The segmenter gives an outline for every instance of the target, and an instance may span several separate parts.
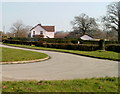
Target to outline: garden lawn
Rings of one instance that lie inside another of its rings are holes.
[[[55,81],[3,81],[2,84],[2,91],[5,92],[117,92],[118,90],[118,78],[116,77],[107,77],[103,78],[97,78],[85,79],[69,80],[63,80],[59,81],[61,80]]]
[[[76,54],[86,56],[100,58],[104,59],[115,60],[120,61],[120,58],[117,56],[120,56],[120,53],[109,51],[99,51],[101,50],[95,51],[85,51],[71,50],[60,49],[50,48],[41,47],[31,46],[25,45],[11,44],[5,44],[7,45],[20,47],[34,49],[46,50],[53,51],[64,52]]]
[[[23,50],[18,49],[8,48],[2,47],[2,62],[7,62],[12,61],[10,62],[15,61],[22,61],[33,60],[40,59],[48,57],[49,56],[43,53],[36,52]]]

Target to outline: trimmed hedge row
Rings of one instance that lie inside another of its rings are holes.
[[[118,41],[105,41],[105,44],[120,44],[120,42]]]
[[[72,44],[78,43],[79,40],[80,42],[80,39],[76,38],[68,38],[70,39],[66,38],[10,38],[8,39],[13,40],[26,41],[42,41],[48,43],[74,43]]]
[[[94,51],[99,49],[99,45],[85,44],[79,44],[65,43],[45,43],[42,41],[36,41],[32,42],[28,41],[24,41],[12,40],[3,40],[3,43],[17,44],[26,45],[33,45],[43,47],[52,48],[63,49],[76,50],[89,51]]]
[[[94,40],[82,40],[79,38],[20,38],[14,37],[16,38],[9,38],[9,40],[13,40],[26,41],[43,41],[45,43],[69,43],[78,44],[78,40],[80,43],[81,44],[100,44],[98,42],[100,41]]]
[[[120,44],[110,44],[106,45],[105,49],[108,51],[110,51],[119,52],[120,54]]]
[[[62,44],[58,43],[46,43],[39,45],[35,45],[38,46],[50,48],[64,49],[72,50],[76,50],[87,51],[94,51],[99,49],[99,45],[90,45],[86,44],[88,45],[84,44],[79,45],[81,44],[77,45],[79,44],[70,44],[60,43]]]
[[[99,40],[82,40],[79,38],[27,38],[15,37],[11,37],[13,38],[9,38],[7,39],[11,40],[15,41],[13,40],[26,41],[43,41],[45,43],[70,43],[77,44],[79,40],[80,44],[97,44],[98,45],[99,44]],[[119,44],[119,42],[117,41],[105,41],[105,44]]]
[[[15,40],[2,40],[3,43],[15,44],[28,45],[35,45],[37,42],[23,41]]]
[[[102,42],[98,41],[98,44],[79,44],[65,43],[44,43],[44,41],[39,40],[41,41],[24,41],[14,40],[10,40],[6,39],[8,40],[2,40],[4,44],[5,43],[15,44],[28,45],[33,45],[42,47],[53,48],[62,49],[77,50],[86,51],[90,51],[101,50],[101,43]],[[105,45],[105,50],[110,51],[120,52],[120,44],[109,44]]]

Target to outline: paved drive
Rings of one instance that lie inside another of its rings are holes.
[[[47,54],[52,58],[50,59],[45,61],[33,63],[23,64],[18,64],[0,65],[1,67],[2,65],[2,74],[3,80],[58,80],[73,79],[84,78],[101,77],[109,76],[110,77],[117,77],[118,75],[118,62],[116,61],[105,60],[92,58],[88,57],[80,56],[66,53],[54,52],[49,51],[35,50],[27,49],[23,48],[13,47],[2,45],[5,47],[14,48],[18,49],[29,50],[38,52],[42,52]]]

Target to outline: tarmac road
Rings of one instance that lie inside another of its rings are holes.
[[[2,80],[6,81],[11,80],[9,81],[20,80],[59,80],[74,79],[85,78],[102,77],[118,77],[118,63],[117,61],[113,61],[109,60],[98,59],[87,57],[76,55],[66,53],[56,52],[48,51],[36,50],[23,48],[7,46],[6,45],[2,45],[0,46],[11,48],[27,50],[33,51],[40,52],[48,54],[51,58],[51,59],[45,61],[33,63],[19,64],[12,64],[0,65],[2,68]]]

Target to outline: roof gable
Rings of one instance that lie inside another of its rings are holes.
[[[84,36],[80,37],[82,40],[93,40],[93,38],[87,35],[82,35]]]
[[[42,27],[42,28],[48,32],[55,32],[54,26],[42,26],[41,24],[37,24],[39,25],[34,26],[30,31],[37,27],[38,26]]]

